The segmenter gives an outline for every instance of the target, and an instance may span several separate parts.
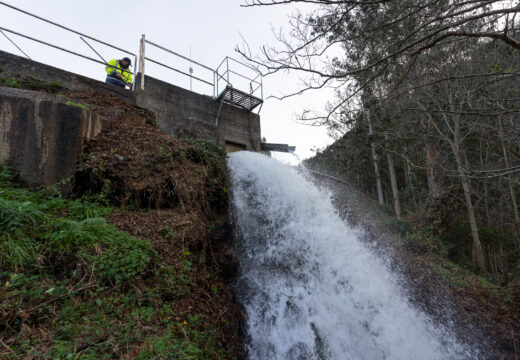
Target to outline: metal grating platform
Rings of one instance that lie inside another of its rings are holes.
[[[229,104],[246,110],[251,111],[263,103],[263,100],[259,98],[245,92],[236,89],[230,86],[226,86],[226,87],[216,99]]]

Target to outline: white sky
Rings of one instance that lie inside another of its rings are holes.
[[[22,1],[6,0],[7,3],[137,54],[141,35],[145,34],[147,39],[172,50],[187,56],[191,53],[193,59],[215,69],[226,55],[240,59],[234,48],[243,43],[240,33],[248,44],[253,54],[258,54],[260,46],[276,44],[272,29],[278,29],[287,25],[287,16],[294,11],[295,6],[274,6],[250,8],[241,7],[245,0],[182,0],[117,1],[95,0],[85,1],[45,0],[26,0]],[[316,92],[282,101],[267,98],[261,111],[262,136],[272,143],[288,143],[297,147],[296,154],[301,160],[312,155],[311,148],[322,147],[332,142],[325,129],[298,124],[294,119],[303,108],[323,109],[331,92]],[[98,57],[76,35],[0,5],[0,26],[73,50],[92,57]],[[8,33],[11,38],[34,60],[100,80],[106,79],[103,66]],[[264,97],[274,94],[278,95],[296,90],[300,82],[294,74],[277,74],[264,79]],[[146,74],[189,89],[190,85],[189,78],[177,75],[172,71],[147,62]],[[146,50],[149,57],[185,71],[189,69],[189,64],[159,50],[148,46]],[[106,59],[121,58],[123,54],[91,41],[91,45]],[[0,35],[0,49],[19,55],[19,51],[2,35]],[[211,94],[211,87],[193,81],[193,91]],[[212,75],[193,65],[195,76],[210,80]],[[278,156],[282,160],[294,162],[292,157],[286,154]]]

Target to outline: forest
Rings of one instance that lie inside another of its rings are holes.
[[[244,49],[237,49],[267,74],[290,71],[302,74],[303,84],[298,92],[284,95],[282,99],[310,91],[333,87],[336,94],[324,111],[305,110],[297,120],[312,126],[325,126],[338,141],[326,148],[318,150],[316,156],[305,162],[307,166],[347,180],[389,208],[397,218],[419,226],[430,228],[437,236],[445,240],[451,258],[477,272],[491,274],[498,283],[506,284],[520,275],[520,218],[517,195],[519,191],[520,151],[518,144],[520,129],[518,114],[520,99],[518,54],[520,50],[517,16],[520,8],[515,1],[471,1],[465,0],[423,1],[274,0],[247,2],[249,7],[299,4],[313,5],[311,12],[295,12],[288,30],[278,33],[278,46],[263,48],[260,55],[254,57]]]

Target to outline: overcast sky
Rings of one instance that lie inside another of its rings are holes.
[[[246,40],[254,55],[262,45],[272,45],[276,42],[272,29],[279,29],[287,26],[287,18],[295,9],[294,5],[245,8],[240,6],[245,0],[182,0],[116,1],[96,0],[82,1],[48,0],[28,0],[20,1],[6,0],[5,2],[134,53],[138,52],[140,35],[145,34],[147,39],[182,54],[191,58],[214,69],[227,56],[241,59],[234,49]],[[307,126],[295,122],[295,116],[304,108],[322,109],[331,94],[326,92],[315,93],[283,101],[267,99],[261,111],[262,136],[269,142],[288,143],[297,147],[296,154],[302,159],[312,155],[310,148],[322,147],[333,141],[326,135],[326,129]],[[97,56],[75,35],[0,5],[1,26],[93,57]],[[101,80],[105,78],[104,68],[99,64],[8,34],[32,59],[90,77]],[[294,91],[299,84],[298,76],[290,74],[278,74],[264,79],[264,97],[274,94],[278,95]],[[146,74],[185,88],[190,88],[189,78],[177,75],[169,70],[147,62]],[[190,65],[162,51],[147,46],[147,56],[186,71]],[[107,60],[124,56],[122,53],[91,41],[92,46]],[[0,49],[19,55],[21,54],[4,36],[0,34]],[[194,91],[211,94],[211,87],[194,81],[192,86]],[[211,74],[193,65],[194,75],[206,79],[211,79]],[[241,71],[247,73],[247,69],[234,68]]]

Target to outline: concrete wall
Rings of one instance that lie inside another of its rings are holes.
[[[56,81],[60,83],[63,87],[74,90],[94,90],[101,89],[113,91],[123,98],[126,101],[135,105],[135,95],[131,92],[106,84],[102,82],[79,75],[22,57],[11,54],[6,52],[0,51],[0,77],[9,77],[13,78],[19,76],[27,76],[39,79],[49,83]],[[100,64],[100,72],[104,72],[104,68]]]
[[[74,90],[92,90],[103,89],[112,91],[129,103],[151,110],[156,114],[160,128],[171,136],[181,138],[190,137],[212,139],[225,146],[226,142],[231,142],[244,145],[247,150],[260,151],[261,136],[260,129],[260,117],[256,114],[225,104],[222,108],[218,126],[215,123],[218,110],[219,102],[211,97],[193,92],[147,76],[145,80],[145,90],[134,92],[106,84],[102,82],[69,72],[8,53],[0,51],[0,77],[31,76],[47,82],[58,81],[62,86]],[[104,72],[104,68],[100,65],[100,72]],[[138,81],[136,89],[140,88]],[[139,80],[141,76],[135,76]]]
[[[156,114],[159,127],[164,131],[174,137],[181,138],[202,138],[213,139],[223,146],[228,142],[242,144],[247,150],[259,151],[261,142],[260,121],[259,115],[247,111],[227,104],[223,104],[217,126],[216,119],[220,102],[211,97],[196,93],[150,77],[145,77],[145,91],[136,90],[136,105],[151,110]],[[141,89],[138,82],[136,88]]]
[[[89,139],[101,132],[102,124],[101,118],[82,108],[65,104],[62,99],[37,92],[10,88],[0,87],[0,163],[5,162],[19,172],[22,180],[29,184],[40,184],[49,185],[54,184],[74,174],[77,160],[81,153],[83,144]]]
[[[0,82],[0,163],[6,161],[20,172],[23,180],[30,184],[39,183],[46,185],[51,185],[71,175],[84,141],[100,132],[102,127],[102,120],[83,109],[66,105],[61,98],[36,92],[2,87]],[[218,125],[215,122],[219,106],[219,102],[211,97],[192,92],[150,77],[145,78],[145,90],[135,92],[119,88],[79,75],[8,53],[0,51],[0,78],[4,77],[15,78],[21,76],[29,76],[48,82],[58,81],[63,87],[73,90],[94,90],[103,89],[112,91],[130,104],[151,110],[156,114],[159,127],[174,138],[204,138],[213,140],[224,146],[229,143],[254,151],[260,151],[260,116],[224,103],[222,107]],[[103,72],[104,68],[100,66],[99,72]]]

